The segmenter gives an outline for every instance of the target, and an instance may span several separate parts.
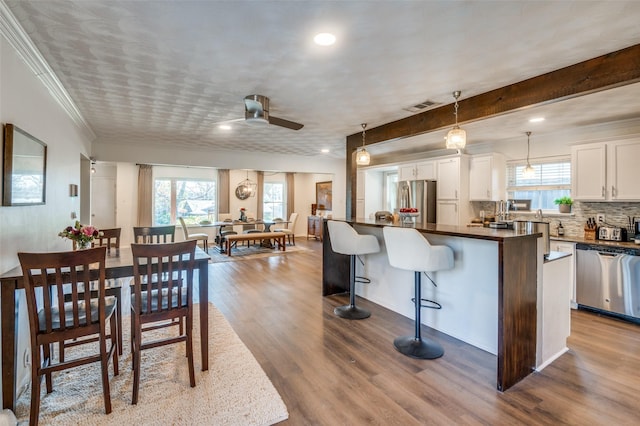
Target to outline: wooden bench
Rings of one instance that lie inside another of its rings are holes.
[[[253,232],[251,233],[241,234],[227,235],[224,237],[227,242],[226,247],[228,256],[231,256],[231,252],[233,244],[233,242],[255,240],[274,240],[276,243],[279,250],[284,251],[286,250],[286,234],[283,232]]]

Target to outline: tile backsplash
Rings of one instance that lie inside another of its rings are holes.
[[[550,234],[556,237],[558,224],[561,222],[564,229],[565,236],[583,237],[584,232],[584,226],[590,217],[596,218],[598,214],[604,214],[606,224],[614,226],[627,227],[629,217],[636,217],[640,220],[640,202],[586,202],[574,201],[571,214],[563,214],[555,213],[543,215],[543,220],[550,223]],[[474,216],[479,216],[480,210],[484,210],[488,213],[494,214],[496,202],[472,202]],[[532,213],[523,214],[519,215],[512,212],[510,218],[515,219],[532,220]]]

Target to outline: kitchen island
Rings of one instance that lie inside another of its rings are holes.
[[[537,283],[538,260],[543,261],[539,244],[542,244],[541,233],[517,234],[511,230],[439,225],[416,222],[409,224],[367,219],[346,220],[360,233],[376,235],[381,247],[380,253],[366,256],[364,267],[357,264],[357,275],[369,276],[371,284],[357,284],[356,292],[359,296],[413,319],[413,273],[392,268],[388,262],[382,232],[383,226],[411,226],[425,234],[432,245],[448,245],[454,252],[454,269],[429,274],[439,286],[435,287],[425,279],[422,296],[442,304],[441,310],[424,309],[422,319],[424,324],[491,353],[497,356],[497,389],[504,391],[532,372],[536,365]],[[349,258],[335,253],[331,249],[329,236],[325,226],[323,254],[323,295],[348,292]]]

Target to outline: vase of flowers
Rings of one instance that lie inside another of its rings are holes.
[[[90,248],[94,238],[100,237],[102,233],[94,227],[89,225],[83,225],[77,220],[73,226],[68,226],[58,234],[60,237],[69,239],[73,241],[73,250],[80,250]]]
[[[246,209],[243,207],[239,209],[240,213],[240,221],[245,222],[247,221],[246,213]]]

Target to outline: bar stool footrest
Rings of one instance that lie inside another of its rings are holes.
[[[427,299],[422,298],[421,301],[429,303],[428,305],[423,304],[419,305],[423,308],[438,309],[442,309],[442,305],[437,302]],[[415,304],[415,297],[410,300]]]
[[[435,359],[441,357],[444,353],[443,347],[438,343],[430,339],[425,339],[423,338],[417,339],[413,336],[404,336],[394,339],[394,347],[401,353],[407,356],[418,359]]]

